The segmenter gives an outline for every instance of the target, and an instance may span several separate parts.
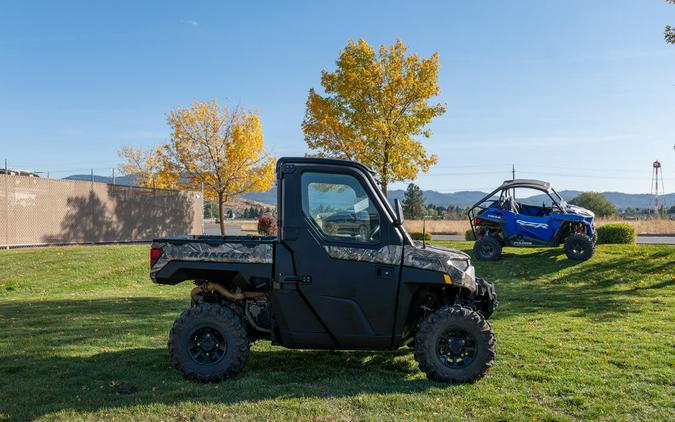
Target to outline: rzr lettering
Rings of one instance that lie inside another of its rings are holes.
[[[548,229],[548,225],[549,224],[532,222],[520,220],[516,220],[516,223],[523,226],[535,228]]]

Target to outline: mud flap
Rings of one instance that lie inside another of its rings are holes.
[[[475,303],[476,309],[487,319],[493,314],[498,304],[497,297],[494,284],[481,278],[476,278],[477,288]]]

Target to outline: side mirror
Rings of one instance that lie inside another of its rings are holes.
[[[394,203],[394,207],[396,215],[396,224],[400,226],[402,226],[404,221],[404,218],[402,205],[400,200],[399,199],[395,199]]]

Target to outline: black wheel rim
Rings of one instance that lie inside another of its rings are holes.
[[[579,241],[573,241],[571,247],[572,253],[575,255],[579,255],[583,254],[584,249],[583,244]]]
[[[442,364],[452,369],[462,369],[467,367],[474,362],[477,354],[476,342],[473,336],[464,330],[454,329],[450,329],[440,336],[437,347],[438,358]]]
[[[194,331],[190,338],[189,353],[193,361],[201,365],[214,365],[221,361],[226,354],[227,346],[224,336],[217,330],[211,327],[203,327]]]
[[[483,244],[481,245],[480,245],[479,249],[482,256],[490,256],[494,253],[494,249],[492,245],[488,244]]]

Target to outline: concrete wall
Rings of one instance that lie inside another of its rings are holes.
[[[23,176],[0,175],[0,245],[7,246],[50,244],[144,241],[157,237],[186,234],[202,234],[203,199],[200,192],[152,189],[81,181],[57,180]]]

